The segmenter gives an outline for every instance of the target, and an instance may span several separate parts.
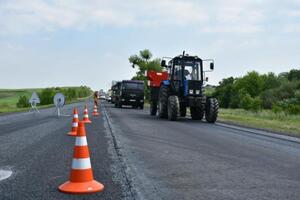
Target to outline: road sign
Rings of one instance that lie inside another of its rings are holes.
[[[31,98],[29,100],[30,105],[31,103],[31,108],[29,112],[33,111],[34,112],[39,112],[39,110],[37,108],[37,104],[41,103],[40,102],[40,100],[36,92],[33,92]]]
[[[65,97],[62,93],[59,93],[55,94],[55,95],[53,100],[56,107],[63,107],[65,103]]]
[[[40,100],[36,92],[33,92],[31,98],[29,99],[29,103],[30,103],[33,104],[31,103],[39,104],[40,102]]]
[[[53,99],[54,104],[56,107],[56,111],[59,117],[60,116],[61,116],[60,110],[65,104],[65,97],[62,93],[59,93],[55,94],[55,95]]]

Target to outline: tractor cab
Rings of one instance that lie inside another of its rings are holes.
[[[169,75],[169,81],[171,89],[170,91],[182,97],[193,96],[203,96],[203,85],[204,81],[203,72],[204,72],[203,67],[203,60],[196,56],[191,56],[183,54],[174,58],[169,61],[167,66],[165,60],[162,60],[161,65],[168,69]],[[210,61],[210,69],[213,70],[214,66],[213,60],[204,60],[206,61]]]

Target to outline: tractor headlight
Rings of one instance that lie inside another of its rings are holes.
[[[196,95],[199,95],[200,94],[200,90],[196,90]]]
[[[193,90],[189,90],[189,94],[193,94]]]

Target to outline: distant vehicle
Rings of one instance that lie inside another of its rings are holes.
[[[106,99],[107,102],[111,102],[111,96],[107,96]]]
[[[99,99],[102,100],[106,100],[106,96],[104,95],[100,95]]]
[[[121,82],[116,82],[111,88],[111,103],[113,103],[113,105],[116,101],[116,95],[118,91],[121,86]]]
[[[129,105],[133,107],[134,108],[138,108],[138,107],[142,109],[144,108],[144,83],[143,81],[131,80],[123,80],[120,84],[120,86],[116,93],[115,102],[115,107],[119,107],[120,108],[124,105]]]

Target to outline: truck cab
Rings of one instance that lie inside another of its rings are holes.
[[[134,108],[138,108],[138,107],[142,109],[144,108],[144,83],[143,81],[133,80],[123,80],[120,85],[119,89],[116,94],[116,97],[115,106],[120,108],[124,105],[131,106]]]

